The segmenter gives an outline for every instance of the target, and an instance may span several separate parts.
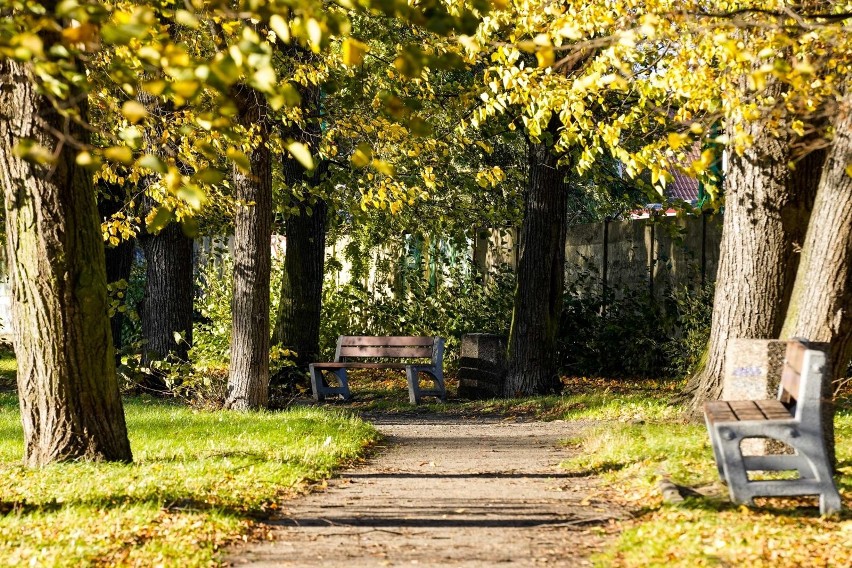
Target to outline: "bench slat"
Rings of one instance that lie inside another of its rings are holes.
[[[427,346],[431,347],[435,342],[434,337],[424,336],[340,336],[339,343],[340,347],[349,346]]]
[[[405,369],[408,365],[404,363],[371,362],[329,362],[327,363],[314,363],[313,366],[318,369],[332,369],[351,368],[374,369]]]
[[[791,341],[788,344],[785,354],[785,360],[782,372],[781,381],[782,391],[781,400],[784,402],[791,402],[791,400],[797,400],[799,396],[801,374],[804,356],[806,350],[805,346],[797,341]]]
[[[783,420],[792,418],[789,410],[779,400],[760,400],[758,401],[710,401],[705,406],[705,411],[713,422],[763,421],[770,420]]]
[[[777,400],[761,400],[755,402],[768,420],[783,420],[793,418],[788,408],[784,404]]]
[[[402,358],[428,358],[432,357],[433,349],[431,345],[427,347],[397,347],[375,346],[341,346],[339,353],[339,357],[379,357]]]

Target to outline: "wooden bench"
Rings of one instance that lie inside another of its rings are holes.
[[[829,514],[841,510],[841,500],[832,477],[832,467],[828,460],[822,421],[822,383],[826,378],[825,354],[821,351],[808,349],[801,339],[788,342],[779,390],[778,399],[749,401],[714,401],[706,403],[704,409],[706,422],[719,475],[727,483],[733,503],[753,504],[753,497],[819,495],[820,514]],[[740,442],[747,438],[762,438],[778,440],[795,449],[795,454],[743,456]],[[795,479],[749,480],[748,473],[753,471],[775,472],[784,471],[797,471],[799,476]]]
[[[360,336],[341,336],[338,338],[334,362],[309,364],[313,394],[316,400],[320,401],[331,395],[340,395],[345,400],[351,400],[351,395],[348,384],[347,369],[404,369],[406,373],[409,393],[409,399],[412,404],[419,404],[423,396],[434,396],[443,401],[447,400],[442,368],[444,341],[441,337],[397,336],[382,337]],[[324,379],[323,370],[337,377],[338,386],[329,386]],[[425,389],[420,387],[420,373],[426,374],[428,380],[432,381],[434,387]]]

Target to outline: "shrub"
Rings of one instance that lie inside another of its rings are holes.
[[[386,287],[373,294],[361,283],[355,280],[338,287],[325,285],[321,326],[321,348],[325,357],[332,357],[338,335],[415,335],[440,336],[446,339],[447,361],[450,365],[456,360],[462,335],[473,332],[507,334],[511,318],[514,278],[508,267],[502,267],[491,274],[486,283],[482,283],[482,277],[468,266],[456,266],[436,285],[421,277],[422,271],[418,265],[401,268],[400,280],[396,292]]]
[[[712,285],[696,288],[681,286],[666,293],[662,302],[645,290],[601,290],[600,279],[592,268],[582,271],[567,285],[559,331],[558,344],[561,369],[567,374],[580,376],[643,377],[682,377],[693,369],[704,351],[709,334],[713,294]]]

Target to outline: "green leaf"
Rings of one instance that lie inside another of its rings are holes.
[[[430,136],[433,131],[432,126],[425,120],[419,117],[413,117],[408,123],[409,130],[417,137],[423,137]]]
[[[151,170],[161,174],[166,174],[168,171],[168,166],[158,157],[152,154],[146,154],[137,161],[137,167]]]
[[[177,192],[176,196],[185,202],[196,211],[201,209],[207,199],[206,194],[197,186],[193,184],[189,185],[183,185]]]
[[[225,179],[226,175],[218,169],[212,168],[205,168],[193,175],[192,179],[198,182],[211,185],[214,185],[219,183]]]
[[[173,218],[173,213],[169,207],[165,205],[161,205],[157,210],[149,222],[147,228],[150,233],[155,234],[159,233]]]
[[[47,148],[38,144],[34,141],[29,139],[23,139],[18,142],[13,151],[15,155],[29,162],[40,164],[49,164],[55,162],[55,158],[52,152]]]
[[[151,28],[149,25],[140,23],[130,23],[118,25],[106,25],[101,28],[100,32],[102,41],[106,44],[111,45],[125,45],[129,43],[134,39],[144,37]]]
[[[226,153],[227,158],[233,162],[239,169],[245,173],[251,173],[251,163],[248,157],[242,152],[237,149],[232,147],[227,150]]]

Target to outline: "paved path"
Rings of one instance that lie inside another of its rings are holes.
[[[329,483],[329,489],[284,503],[281,518],[273,523],[275,540],[233,551],[226,561],[238,566],[358,567],[411,566],[491,567],[497,565],[524,566],[588,566],[587,556],[599,548],[613,529],[612,520],[624,514],[609,504],[596,500],[596,481],[569,476],[556,466],[571,453],[558,442],[576,434],[583,425],[569,422],[519,422],[457,418],[377,418],[374,422],[386,438],[385,446],[367,465],[348,471]]]

